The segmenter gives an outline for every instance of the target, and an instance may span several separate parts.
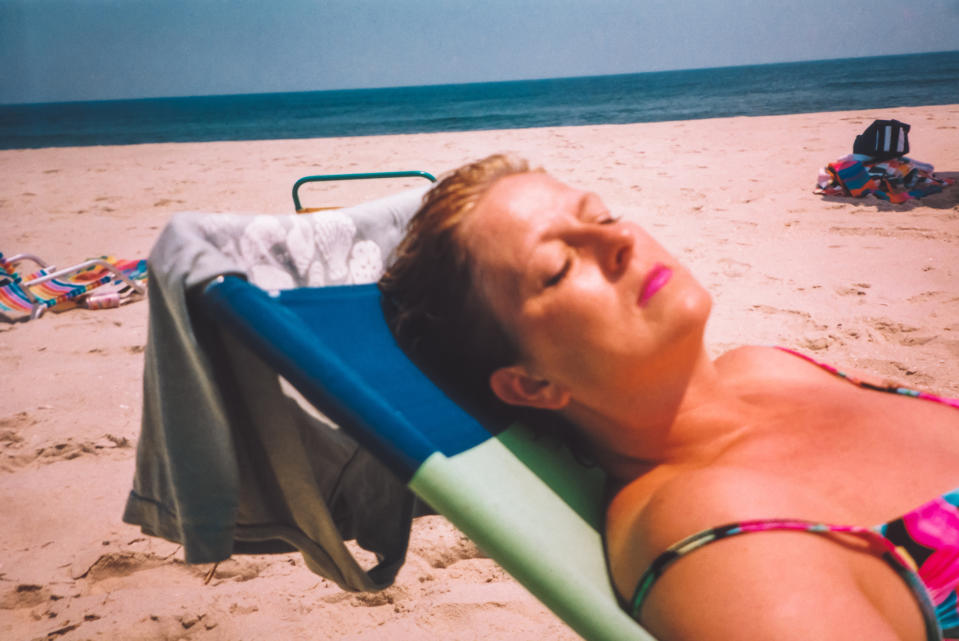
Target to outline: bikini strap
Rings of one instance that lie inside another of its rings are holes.
[[[761,519],[731,523],[704,530],[687,537],[674,544],[656,558],[641,576],[629,605],[629,614],[638,621],[641,608],[653,584],[678,559],[713,542],[743,534],[773,531],[794,531],[828,535],[844,534],[858,537],[869,543],[870,551],[886,560],[908,584],[919,600],[928,629],[938,634],[939,629],[934,608],[922,583],[915,571],[914,565],[904,558],[894,544],[875,530],[858,526],[832,525],[797,519]],[[930,635],[930,639],[941,638]]]
[[[833,366],[790,348],[780,346],[776,346],[777,349],[802,359],[834,375],[862,388],[889,393],[918,398],[942,404],[959,409],[959,399],[941,396],[923,391],[909,388],[890,383],[879,385],[866,381],[838,369]]]

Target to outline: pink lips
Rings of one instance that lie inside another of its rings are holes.
[[[657,263],[649,273],[646,278],[638,299],[638,304],[643,308],[649,301],[670,279],[672,275],[672,270],[664,265]]]

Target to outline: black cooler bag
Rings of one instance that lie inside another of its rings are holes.
[[[896,157],[900,157],[909,152],[908,133],[911,125],[895,120],[876,120],[860,135],[856,137],[853,148],[853,153],[872,156],[876,160],[885,160]]]

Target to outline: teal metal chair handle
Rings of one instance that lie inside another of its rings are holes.
[[[296,181],[292,189],[292,195],[295,208],[297,212],[301,212],[303,209],[300,202],[298,193],[301,185],[310,182],[320,182],[342,180],[375,179],[388,178],[422,177],[432,182],[436,182],[436,178],[428,172],[412,170],[412,171],[379,172],[361,173],[338,174],[316,175],[303,177]]]

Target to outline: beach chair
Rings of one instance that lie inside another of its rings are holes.
[[[18,254],[7,258],[0,252],[0,318],[7,321],[32,320],[39,317],[49,309],[59,310],[70,307],[95,290],[99,293],[109,289],[117,304],[128,297],[145,293],[144,283],[147,268],[145,260],[120,260],[108,256],[87,260],[75,265],[59,269],[33,254]],[[18,266],[26,261],[34,264],[40,269],[25,275],[18,270]]]
[[[600,469],[581,465],[565,449],[547,439],[537,438],[523,425],[486,426],[454,402],[408,359],[396,344],[383,318],[376,284],[291,289],[267,292],[239,277],[227,275],[214,279],[193,302],[199,312],[246,345],[255,355],[296,388],[300,394],[387,465],[410,489],[467,535],[542,602],[586,639],[652,641],[652,637],[621,609],[608,578],[602,538],[604,475]]]
[[[225,275],[208,284],[199,302],[204,312],[271,366],[308,400],[392,469],[414,492],[455,525],[584,638],[600,640],[652,640],[619,606],[609,581],[601,539],[604,477],[599,469],[581,466],[563,449],[533,435],[520,424],[494,435],[458,406],[411,363],[395,343],[382,315],[376,284],[283,290],[270,294],[238,277]]]

